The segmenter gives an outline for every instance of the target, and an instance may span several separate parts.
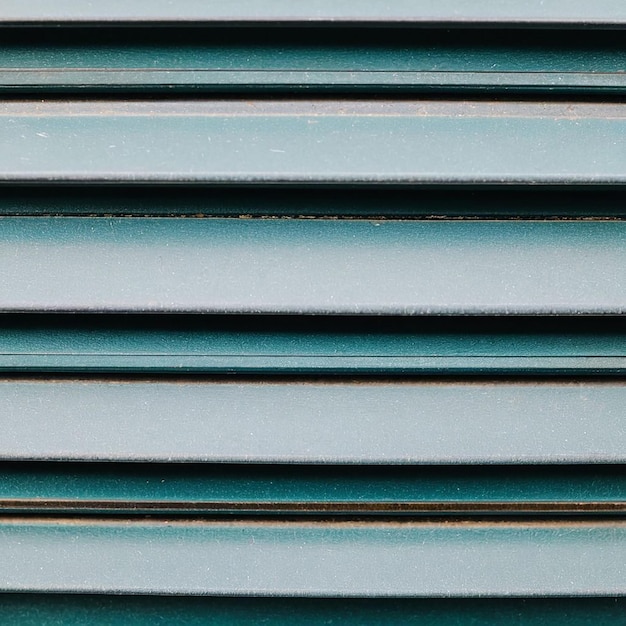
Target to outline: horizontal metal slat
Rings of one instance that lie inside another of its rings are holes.
[[[478,374],[505,375],[622,374],[626,369],[626,333],[611,331],[609,322],[597,318],[582,332],[554,329],[523,329],[505,332],[457,328],[433,329],[422,319],[395,331],[372,325],[372,318],[329,319],[325,328],[312,323],[302,328],[292,320],[281,317],[282,330],[274,325],[254,326],[253,320],[239,317],[237,323],[225,326],[213,325],[212,318],[168,317],[168,324],[154,324],[162,320],[140,317],[108,323],[108,317],[78,317],[73,325],[66,317],[56,324],[57,318],[24,318],[19,316],[0,326],[0,371],[13,372],[149,373],[280,374],[327,374],[382,375],[433,374],[447,375]],[[595,324],[604,326],[602,333],[589,331]],[[388,325],[402,324],[398,318],[389,318]],[[359,320],[369,322],[359,326]],[[346,324],[356,327],[348,330]]]
[[[553,314],[620,314],[626,312],[626,222],[617,221],[508,221],[504,222],[208,219],[6,218],[1,218],[0,247],[0,310],[6,312],[45,311],[68,312],[203,312],[218,313],[426,315]]]
[[[426,375],[614,375],[626,372],[626,333],[617,318],[577,318],[575,324],[553,318],[541,318],[529,326],[527,318],[517,318],[513,326],[503,326],[499,318],[421,318],[321,317],[177,316],[57,316],[20,315],[0,317],[0,372],[149,373],[277,374]]]
[[[622,565],[626,557],[626,525],[622,523],[449,524],[335,523],[195,523],[43,521],[5,520],[0,523],[0,553],[3,557],[3,574],[0,585],[3,591],[179,594],[192,595],[400,597],[619,596],[626,594]]]
[[[157,621],[197,626],[228,624],[255,625],[263,619],[277,626],[290,626],[295,623],[307,626],[338,623],[360,626],[385,626],[429,623],[438,626],[473,626],[477,623],[489,626],[511,623],[527,626],[551,626],[566,618],[568,626],[587,626],[591,624],[619,624],[624,612],[624,601],[620,598],[510,598],[470,599],[448,598],[443,599],[381,598],[302,598],[202,597],[115,595],[6,593],[0,596],[0,616],[5,623],[36,624],[61,622],[68,626],[103,622],[112,626],[131,623],[137,626],[151,626]]]
[[[331,516],[462,515],[467,516],[482,515],[609,515],[626,513],[626,474],[621,466],[409,466],[309,466],[292,464],[288,466],[207,464],[41,463],[0,463],[0,510],[1,514],[146,515],[206,515]]]
[[[0,460],[62,460],[228,462],[354,464],[625,463],[626,437],[623,415],[626,387],[620,383],[541,384],[507,383],[272,383],[51,381],[20,381],[8,379],[0,384]]]
[[[329,184],[385,183],[390,184],[623,184],[626,180],[623,164],[626,153],[626,106],[621,104],[409,101],[240,101],[199,100],[195,101],[170,101],[4,102],[0,104],[0,144],[12,148],[0,151],[0,180],[8,182],[92,182],[254,184],[324,183]]]
[[[417,39],[412,31],[357,29],[309,29],[295,33],[292,29],[215,29],[209,30],[143,29],[60,29],[33,31],[20,29],[5,34],[0,44],[0,93],[73,92],[77,93],[147,91],[235,92],[303,90],[312,91],[358,91],[491,92],[542,92],[547,98],[558,92],[620,93],[626,89],[623,70],[626,54],[621,33],[508,31],[424,31]]]
[[[395,0],[391,3],[383,0],[344,0],[340,3],[329,0],[311,0],[304,4],[283,0],[230,0],[227,4],[214,0],[187,0],[182,4],[164,0],[108,0],[107,4],[86,3],[80,0],[66,0],[62,7],[53,0],[30,0],[27,4],[15,0],[3,0],[1,24],[110,23],[194,23],[203,22],[226,23],[320,23],[433,24],[451,25],[502,24],[526,26],[554,25],[559,26],[622,26],[626,21],[620,0],[596,0],[592,4],[581,0],[536,0],[521,5],[515,0],[484,0],[479,3],[469,3],[462,0]]]

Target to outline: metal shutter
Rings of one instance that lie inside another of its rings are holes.
[[[5,623],[321,623],[554,624],[623,623],[626,564],[626,385],[626,224],[625,10],[621,1],[465,2],[453,0],[234,1],[112,0],[102,3],[3,0],[0,10],[0,531],[0,615]]]

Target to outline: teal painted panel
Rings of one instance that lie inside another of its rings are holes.
[[[554,626],[560,624],[571,626],[607,625],[620,626],[624,624],[624,603],[622,598],[480,599],[393,599],[232,598],[39,594],[5,594],[0,597],[0,617],[4,622],[21,626],[70,626],[96,623],[105,626],[152,626],[159,622],[192,626],[255,625],[260,622],[278,626],[298,624],[305,626],[346,624],[356,626],[416,625],[449,626],[501,625],[505,623],[515,626]]]
[[[273,183],[452,185],[569,184],[609,185],[626,183],[626,105],[606,103],[566,103],[461,101],[359,100],[259,100],[252,104],[241,100],[102,101],[54,101],[32,102],[6,101],[0,104],[0,181],[11,182],[48,183],[52,182],[257,184]]]
[[[621,32],[585,31],[581,32],[472,30],[462,31],[436,30],[432,31],[353,29],[328,29],[312,28],[299,31],[275,29],[132,29],[55,29],[34,31],[36,41],[31,30],[5,31],[0,42],[0,67],[4,71],[68,71],[68,76],[79,70],[90,72],[106,71],[122,81],[106,80],[109,85],[123,84],[126,73],[160,71],[221,72],[236,79],[237,72],[263,73],[310,73],[309,81],[315,82],[317,72],[354,73],[356,81],[360,73],[385,72],[392,74],[415,73],[522,74],[556,73],[562,81],[572,74],[608,75],[622,73],[626,57],[626,43]],[[27,76],[16,76],[16,80],[28,80]]]
[[[327,597],[470,597],[623,596],[626,592],[623,565],[626,558],[626,525],[622,522],[452,523],[445,524],[413,523],[198,522],[80,521],[70,519],[53,521],[4,520],[0,525],[0,553],[4,567],[0,587],[3,591],[54,592]]]
[[[236,317],[228,325],[222,317],[169,317],[165,321],[145,316],[121,317],[36,317],[6,316],[0,319],[0,372],[149,373],[292,374],[409,375],[413,374],[442,375],[486,374],[493,375],[603,375],[622,374],[626,369],[626,336],[618,319],[594,318],[582,329],[564,327],[560,330],[544,318],[535,328],[527,328],[520,319],[511,327],[501,329],[492,317],[492,331],[484,324],[477,328],[471,324],[476,318],[466,319],[464,329],[457,325],[432,328],[427,319],[402,320],[395,318],[374,325],[371,318],[332,318],[324,325],[312,323],[316,318],[302,318],[310,324],[294,325],[294,318],[277,318],[274,323],[256,324],[254,318]]]
[[[0,45],[0,91],[14,92],[51,91],[99,92],[114,91],[257,91],[311,90],[334,91],[433,91],[472,92],[540,91],[547,95],[557,92],[594,92],[621,93],[626,87],[623,70],[626,60],[626,49],[619,33],[576,32],[570,33],[507,31],[470,30],[466,32],[425,31],[416,37],[414,31],[307,29],[296,34],[292,29],[163,31],[128,29],[98,32],[70,29],[37,32],[19,30],[4,36]]]
[[[143,515],[286,515],[292,516],[367,515],[465,515],[591,515],[623,514],[626,510],[626,472],[622,466],[429,466],[290,466],[205,464],[43,463],[0,463],[0,509],[6,514]]]
[[[261,463],[376,464],[625,463],[626,429],[623,418],[626,386],[619,382],[611,383],[399,382],[296,382],[110,381],[23,381],[7,379],[0,384],[0,460],[70,460]]]
[[[619,314],[626,312],[626,221],[458,221],[198,219],[2,218],[0,229],[0,310],[6,312],[135,312],[381,315],[564,315]]]
[[[67,0],[61,8],[54,0],[30,0],[27,4],[14,0],[4,0],[1,21],[8,24],[96,22],[157,22],[172,23],[205,21],[228,23],[281,22],[287,23],[300,22],[355,22],[463,25],[499,23],[522,25],[600,25],[621,26],[625,21],[621,0],[595,0],[592,4],[581,0],[535,0],[522,5],[516,0],[484,0],[478,4],[464,0],[395,0],[391,3],[384,0],[344,0],[340,3],[329,0],[311,0],[305,3],[294,3],[290,0],[231,0],[226,4],[218,0],[188,0],[182,5],[166,0],[110,0],[105,4],[86,4],[80,0]]]

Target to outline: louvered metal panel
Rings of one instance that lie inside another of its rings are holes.
[[[625,545],[624,407],[626,268],[623,190],[626,156],[622,34],[625,13],[618,2],[377,2],[197,2],[21,3],[5,0],[0,15],[0,267],[0,600],[0,615],[7,623],[152,621],[318,623],[555,623],[620,623]]]

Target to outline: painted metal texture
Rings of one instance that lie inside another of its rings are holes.
[[[492,24],[500,26],[512,25],[527,26],[602,26],[612,28],[622,27],[626,21],[621,0],[600,0],[590,3],[580,0],[534,0],[521,4],[515,0],[486,0],[476,3],[459,0],[344,0],[340,3],[329,0],[311,0],[305,4],[282,0],[231,0],[226,4],[217,0],[186,0],[183,4],[166,0],[110,0],[105,4],[75,0],[68,0],[61,6],[53,0],[30,0],[27,4],[14,0],[4,0],[0,20],[4,24],[25,25],[71,23],[90,23],[95,24],[118,23],[168,24],[183,23],[197,24],[202,22],[256,24],[265,22],[290,24],[299,23],[343,23],[384,25],[388,24],[461,25]]]
[[[4,556],[0,588],[6,591],[39,592],[122,593],[190,595],[404,597],[617,596],[626,594],[623,565],[626,555],[626,527],[623,522],[510,523],[376,523],[335,522],[322,525],[303,522],[139,522],[6,520],[0,523],[0,550]]]
[[[622,104],[578,103],[380,100],[260,100],[252,103],[240,100],[64,101],[21,102],[0,102],[0,181],[30,183],[193,183],[216,184],[418,184],[449,185],[566,184],[617,185],[626,182],[623,164],[626,157],[626,107]]]
[[[106,3],[3,0],[0,17],[0,623],[284,623],[625,624],[626,496],[626,226],[626,118],[622,0],[485,0],[361,0],[296,2],[285,0],[111,0]]]
[[[0,245],[0,310],[7,312],[40,311],[74,312],[79,311],[213,313],[426,315],[527,314],[542,315],[619,314],[626,312],[626,224],[620,221],[519,222],[300,220],[139,219],[7,218],[1,220]]]

